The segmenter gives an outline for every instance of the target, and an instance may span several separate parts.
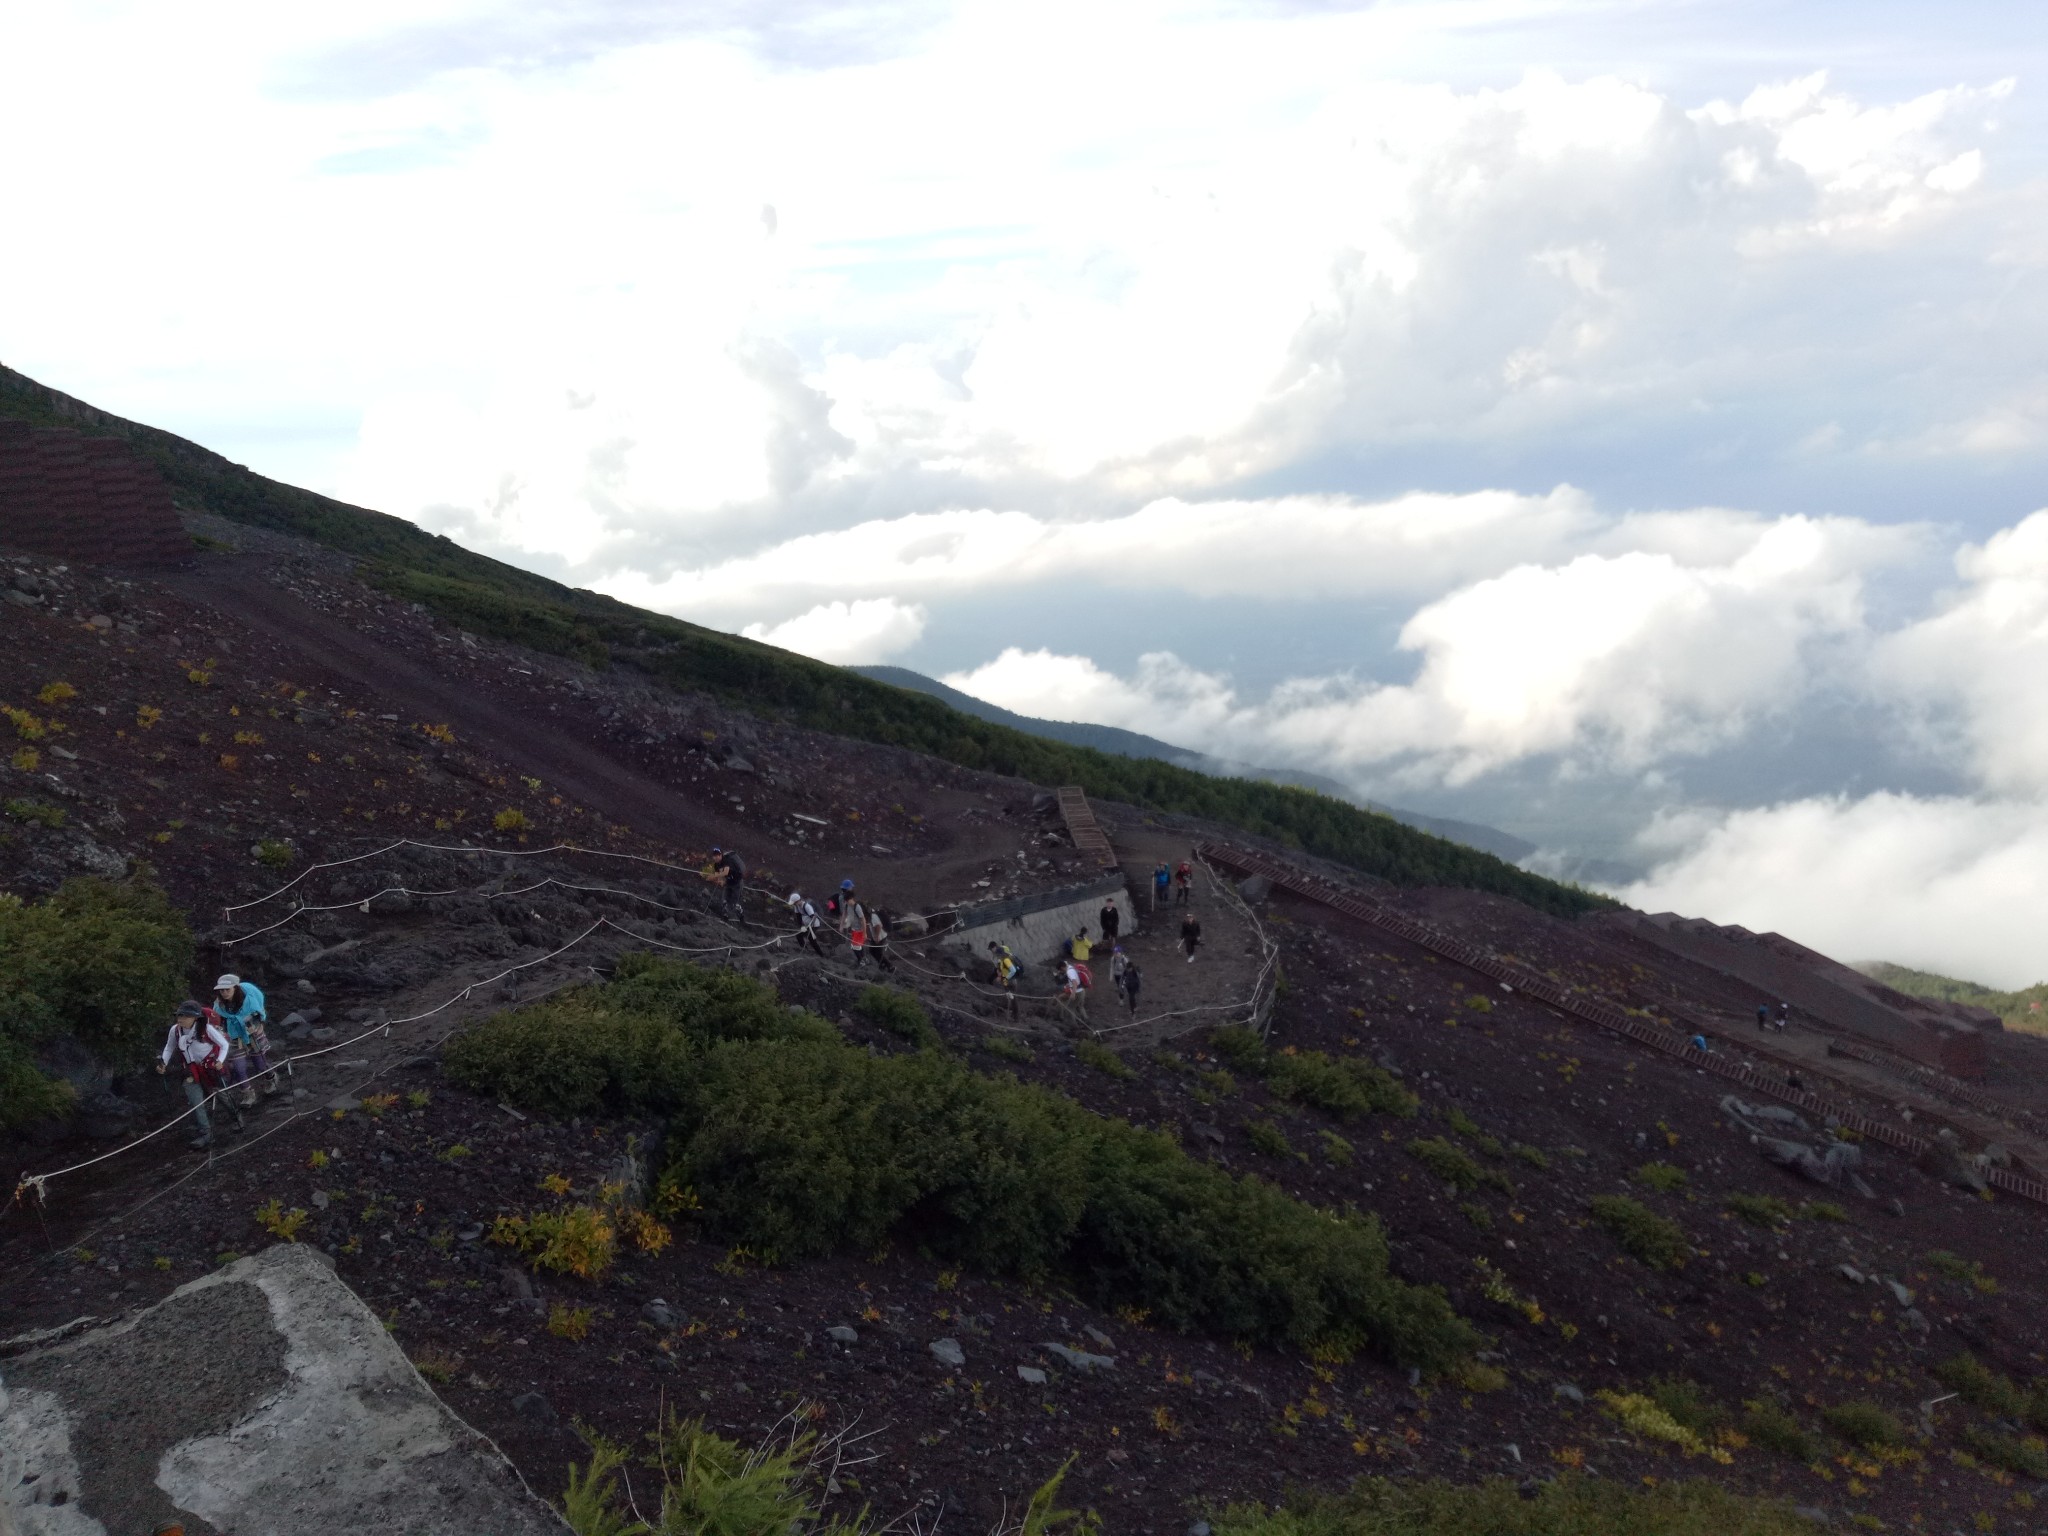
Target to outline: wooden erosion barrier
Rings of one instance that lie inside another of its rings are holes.
[[[1270,880],[1275,885],[1392,934],[1575,1018],[1768,1096],[1829,1118],[1864,1137],[1918,1157],[1932,1149],[1927,1139],[1762,1074],[1738,1062],[1697,1050],[1681,1037],[1651,1025],[1611,1004],[1454,938],[1366,896],[1259,853],[1226,845],[1208,844],[1199,850],[1207,861]],[[1983,1169],[1984,1180],[1994,1187],[2048,1206],[2048,1185],[2005,1168]]]
[[[1076,849],[1103,870],[1119,869],[1119,861],[1087,802],[1085,792],[1077,786],[1065,786],[1058,790],[1058,803],[1064,821]]]

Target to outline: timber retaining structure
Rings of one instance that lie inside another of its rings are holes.
[[[1934,1149],[1928,1139],[1771,1078],[1747,1066],[1696,1049],[1670,1032],[1657,1029],[1619,1008],[1452,937],[1382,903],[1263,854],[1227,845],[1205,844],[1198,850],[1208,862],[1267,879],[1275,886],[1388,932],[1561,1012],[1770,1097],[1828,1118],[1864,1137],[1918,1158]],[[1984,1169],[1985,1182],[1996,1188],[2048,1207],[2048,1184],[1999,1167]]]

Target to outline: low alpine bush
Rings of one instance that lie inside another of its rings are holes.
[[[1269,1184],[1188,1157],[1171,1137],[1091,1112],[1063,1096],[1007,1078],[984,1076],[939,1051],[879,1057],[849,1044],[824,1020],[785,1007],[766,986],[730,973],[628,955],[613,981],[492,1018],[457,1040],[446,1055],[449,1073],[466,1085],[551,1114],[656,1113],[670,1117],[666,1178],[699,1194],[698,1222],[712,1235],[784,1261],[904,1240],[988,1273],[1062,1281],[1100,1305],[1142,1307],[1168,1326],[1344,1353],[1368,1346],[1401,1364],[1443,1370],[1470,1353],[1479,1340],[1437,1289],[1408,1286],[1389,1274],[1386,1238],[1372,1217],[1315,1209]]]
[[[1626,1252],[1652,1267],[1669,1268],[1681,1262],[1690,1249],[1684,1233],[1676,1223],[1657,1215],[1632,1198],[1612,1195],[1595,1197],[1589,1204],[1594,1219],[1609,1232]]]

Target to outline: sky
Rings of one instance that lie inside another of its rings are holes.
[[[105,3],[0,8],[0,361],[102,406],[192,437],[268,474],[391,512],[529,569],[835,662],[904,664],[1022,713],[1122,725],[1235,760],[1328,773],[1380,801],[1496,824],[1539,845],[1534,868],[1598,882],[1636,904],[1781,931],[1847,960],[1883,958],[2011,987],[2048,974],[2048,42],[2025,6],[1815,0],[1234,0],[1125,4],[368,1],[346,8]]]

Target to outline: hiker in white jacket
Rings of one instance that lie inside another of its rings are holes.
[[[157,1073],[166,1074],[174,1059],[181,1062],[185,1075],[185,1094],[198,1131],[189,1144],[197,1149],[212,1145],[212,1127],[207,1105],[209,1098],[223,1088],[222,1070],[229,1056],[228,1038],[213,1015],[198,1002],[189,1000],[180,1005],[160,1057]]]

